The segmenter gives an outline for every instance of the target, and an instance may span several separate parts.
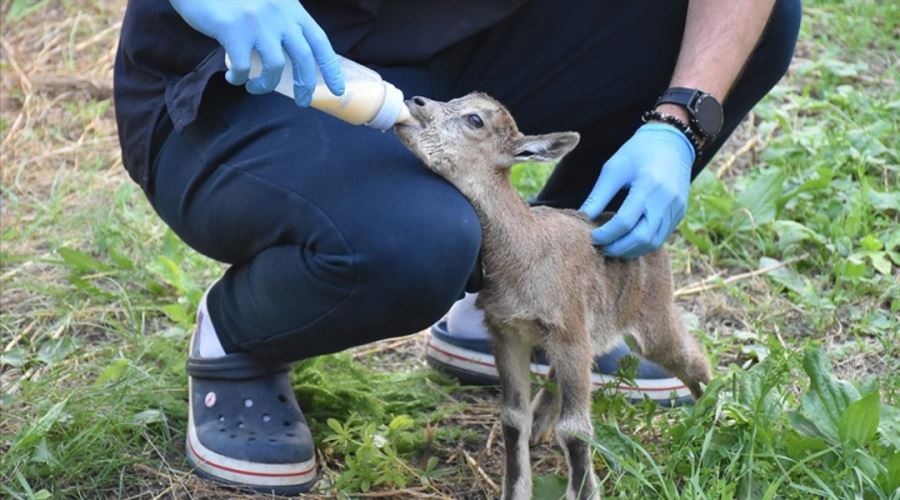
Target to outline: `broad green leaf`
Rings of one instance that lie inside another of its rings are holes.
[[[826,189],[830,187],[832,173],[829,169],[826,174],[806,181],[791,193],[790,196],[795,196],[799,193],[816,191]],[[820,174],[822,173],[820,169]]]
[[[784,248],[807,241],[811,241],[820,244],[825,244],[826,240],[822,235],[798,222],[791,220],[778,220],[773,223],[773,228],[778,236],[779,240],[779,247]]]
[[[134,269],[134,264],[132,260],[121,253],[113,247],[110,247],[107,251],[111,260],[121,269],[130,270]]]
[[[680,233],[685,239],[696,247],[702,252],[707,253],[712,245],[712,243],[709,238],[696,232],[691,228],[691,224],[685,219],[683,223],[679,227]]]
[[[753,424],[758,425],[764,433],[771,430],[770,422],[780,419],[782,408],[779,402],[779,396],[773,385],[767,378],[770,372],[768,363],[763,363],[754,367],[747,376],[739,377],[736,384],[736,400],[753,411],[752,416]]]
[[[703,196],[701,199],[706,206],[724,217],[731,213],[735,207],[735,199],[729,196]]]
[[[856,279],[865,276],[866,268],[865,262],[861,260],[856,256],[850,256],[842,261],[839,266],[840,273],[841,277],[848,279]]]
[[[113,295],[105,291],[98,288],[89,282],[73,274],[68,277],[67,280],[76,287],[88,293],[89,294],[97,297],[112,298]]]
[[[12,0],[8,13],[6,14],[9,21],[17,21],[42,8],[50,1],[48,0]]]
[[[567,479],[563,476],[552,474],[542,474],[534,477],[533,481],[532,500],[558,500],[565,498],[567,483]]]
[[[891,252],[886,252],[890,259],[895,265],[900,266],[900,252],[889,251]]]
[[[867,255],[876,271],[884,275],[890,275],[892,270],[892,263],[888,260],[886,252],[872,252]]]
[[[48,340],[42,344],[37,354],[37,359],[48,365],[52,365],[66,358],[77,346],[76,341],[70,337],[60,337],[60,338]]]
[[[892,406],[881,405],[881,417],[878,429],[880,440],[886,447],[891,447],[896,451],[900,452],[900,410]]]
[[[105,369],[100,374],[97,379],[97,384],[103,384],[120,380],[125,373],[130,363],[128,359],[120,358],[109,363]]]
[[[16,347],[0,355],[0,366],[5,366],[20,367],[24,365],[27,359],[27,351],[20,347]]]
[[[801,294],[806,290],[806,278],[786,267],[780,267],[769,272],[768,276],[778,283],[795,292]],[[762,269],[770,268],[779,265],[781,261],[767,257],[761,257],[757,268]]]
[[[147,265],[147,269],[176,290],[183,296],[187,298],[191,304],[197,304],[202,296],[203,291],[195,286],[191,278],[180,266],[176,261],[164,255],[159,255],[155,260]]]
[[[789,431],[785,435],[785,444],[788,455],[795,460],[799,460],[809,453],[814,453],[828,448],[828,445],[822,438]]]
[[[840,439],[839,429],[841,417],[852,402],[858,400],[860,396],[857,390],[852,384],[836,378],[832,371],[830,363],[822,349],[817,346],[809,345],[804,350],[803,367],[810,379],[810,385],[808,391],[801,397],[801,407],[803,415],[812,422],[821,433],[831,440],[836,441]]]
[[[879,211],[890,212],[896,212],[900,211],[900,191],[891,191],[883,193],[871,189],[868,191],[869,201],[873,208]]]
[[[862,238],[859,242],[860,246],[865,250],[870,251],[880,251],[883,247],[883,243],[877,238],[873,234],[869,234]]]
[[[740,228],[748,227],[752,224],[757,226],[773,221],[777,214],[777,202],[783,191],[783,185],[786,178],[785,171],[778,169],[773,169],[763,173],[751,184],[737,196],[736,201],[738,207],[746,209],[752,217],[752,221],[738,215]]]
[[[879,482],[885,494],[891,494],[900,489],[900,452],[893,454],[887,462],[885,472],[880,479]]]
[[[177,303],[173,303],[161,307],[160,310],[172,320],[188,327],[194,323],[194,315],[189,311],[188,311],[184,305]]]
[[[185,245],[172,230],[167,230],[163,238],[163,248],[162,250],[163,256],[170,260],[180,262],[182,254],[183,254]]]
[[[44,437],[37,443],[31,456],[31,460],[35,461],[35,462],[48,464],[56,461],[56,459],[48,444],[46,437]]]
[[[137,425],[144,425],[152,423],[161,422],[165,421],[165,414],[161,411],[157,409],[148,409],[135,414],[132,418],[132,422]]]
[[[827,437],[812,420],[801,413],[800,411],[787,413],[788,421],[793,429],[802,435],[812,437],[820,438],[825,438]]]
[[[859,446],[864,446],[875,436],[880,418],[880,406],[879,393],[875,391],[849,405],[842,415],[838,425],[839,434],[842,441]]]
[[[166,256],[160,254],[156,260],[148,266],[149,270],[180,292],[184,291],[184,283],[186,279],[181,269],[173,260]]]
[[[800,274],[789,267],[781,267],[771,271],[767,274],[769,278],[804,298],[812,298],[815,294],[814,289],[808,278]],[[759,269],[764,269],[778,265],[780,261],[766,257],[761,257],[759,263]]]
[[[79,272],[93,272],[105,269],[105,266],[99,261],[82,251],[65,247],[61,247],[57,251],[65,263],[70,267]]]
[[[892,231],[888,232],[886,236],[882,236],[880,240],[884,241],[886,250],[892,250],[897,247],[900,247],[900,229],[895,229]]]
[[[854,78],[859,76],[859,69],[865,69],[866,65],[863,63],[847,63],[837,59],[825,59],[820,62],[827,70],[836,76],[846,78]]]

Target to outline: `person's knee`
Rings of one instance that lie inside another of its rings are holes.
[[[476,263],[481,242],[481,226],[473,208],[458,193],[454,193],[458,200],[441,200],[428,206],[414,207],[414,223],[406,225],[371,248],[368,265],[372,274],[378,278],[374,280],[372,292],[384,299],[392,317],[399,318],[398,325],[403,330],[421,329],[438,320],[462,294]]]

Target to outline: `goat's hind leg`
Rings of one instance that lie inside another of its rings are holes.
[[[685,383],[696,400],[702,395],[704,385],[708,383],[711,375],[709,362],[698,340],[687,331],[677,313],[677,309],[673,305],[643,314],[640,323],[634,330],[642,355],[648,359],[662,366],[674,374]]]
[[[593,499],[600,498],[589,444],[583,439],[593,437],[593,427],[590,419],[592,350],[590,342],[583,327],[569,331],[550,331],[547,349],[555,372],[560,400],[560,413],[556,428],[557,439],[565,453],[569,468],[569,479],[567,489],[567,497],[571,500]]]
[[[540,389],[532,402],[532,417],[531,444],[537,444],[548,438],[553,427],[558,420],[561,407],[561,396],[556,379],[554,368],[551,366],[547,375],[546,385]]]
[[[506,335],[494,335],[495,357],[501,385],[501,419],[503,440],[506,451],[506,465],[502,499],[507,500],[531,499],[532,491],[529,439],[531,428],[531,410],[528,405],[530,397],[530,380],[529,371],[531,348],[521,337],[514,333]]]

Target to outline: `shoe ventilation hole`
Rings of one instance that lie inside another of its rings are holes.
[[[249,437],[248,440],[249,441],[251,442],[256,440],[256,437]]]
[[[269,438],[269,442],[274,443],[278,441],[277,439],[273,438]]]
[[[220,432],[225,432],[226,430],[224,427],[220,429]]]
[[[283,424],[286,427],[292,426],[290,425],[292,424],[288,421],[284,421]]]
[[[248,408],[252,407],[253,405],[254,404],[252,399],[247,398],[247,399],[244,400],[244,406]]]
[[[230,438],[236,438],[237,436],[236,434],[232,434],[231,433]]]
[[[262,418],[263,422],[268,422],[271,420],[271,416],[267,413],[262,414]]]
[[[242,422],[239,422],[237,425],[237,426],[239,429],[243,429],[245,426],[246,425]]]
[[[287,397],[282,394],[279,394],[278,396],[278,400],[283,403],[287,402]]]
[[[292,433],[287,433],[286,436],[289,437],[293,437],[296,436]]]

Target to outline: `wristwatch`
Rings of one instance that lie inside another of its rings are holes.
[[[724,117],[721,104],[711,95],[700,90],[680,87],[673,87],[665,91],[656,102],[654,108],[662,104],[674,104],[682,107],[687,111],[690,118],[690,128],[702,139],[703,143],[708,144],[717,137],[722,128]]]

